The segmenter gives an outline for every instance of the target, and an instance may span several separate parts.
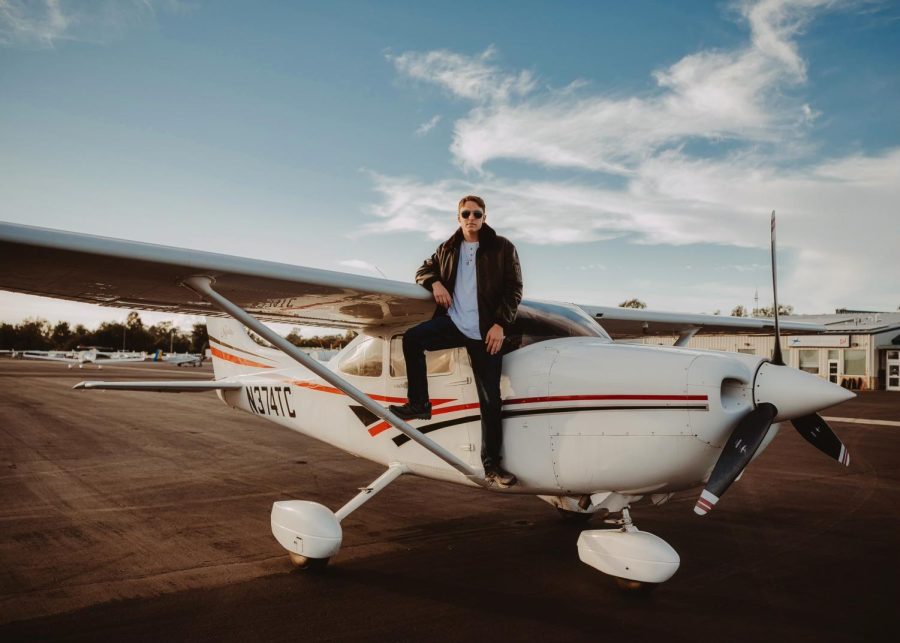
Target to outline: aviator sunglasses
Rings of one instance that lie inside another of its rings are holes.
[[[474,210],[472,211],[468,210],[464,210],[459,213],[463,219],[468,219],[470,215],[477,219],[481,219],[484,213],[480,210]]]

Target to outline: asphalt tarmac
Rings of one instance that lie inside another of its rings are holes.
[[[419,640],[566,641],[570,640],[693,641],[895,641],[898,621],[900,557],[900,427],[834,422],[833,426],[851,451],[851,467],[845,469],[807,445],[788,425],[709,516],[701,518],[691,512],[698,492],[679,494],[663,507],[637,507],[632,514],[638,527],[662,537],[678,551],[683,562],[676,576],[648,596],[623,595],[607,577],[578,561],[575,543],[580,529],[560,519],[554,509],[534,497],[493,494],[405,476],[344,521],[344,547],[323,575],[294,571],[269,530],[271,502],[291,498],[315,500],[336,509],[382,472],[380,467],[223,405],[214,395],[73,391],[70,386],[83,379],[210,379],[210,370],[155,364],[77,370],[50,363],[0,359],[0,640]],[[900,393],[874,392],[823,413],[843,417],[900,421]]]

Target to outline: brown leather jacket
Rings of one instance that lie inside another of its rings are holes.
[[[495,322],[507,331],[516,317],[518,306],[521,301],[523,284],[517,250],[510,241],[499,235],[485,223],[479,232],[479,246],[476,256],[476,274],[478,297],[479,327],[483,338]],[[416,274],[416,282],[429,290],[436,281],[440,281],[452,295],[454,289],[459,252],[463,237],[461,229],[457,229],[453,236],[439,246],[434,254],[421,265]],[[447,314],[447,309],[437,305],[435,316]]]

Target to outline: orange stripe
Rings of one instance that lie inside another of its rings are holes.
[[[344,395],[342,391],[334,387],[306,381],[290,380],[293,385],[300,387],[327,393]],[[365,393],[372,399],[378,401],[392,403],[403,403],[407,402],[407,398],[399,397],[384,396]],[[454,399],[435,399],[431,401],[434,407],[445,403],[454,401]]]
[[[448,413],[479,408],[480,404],[478,403],[469,403],[465,404],[455,405],[433,410],[432,416]],[[392,427],[392,425],[385,421],[382,422],[372,427],[368,431],[373,437]]]
[[[227,361],[241,365],[270,369],[272,366],[267,365],[242,358],[220,350],[214,347],[210,347],[211,354],[214,356]]]
[[[321,392],[343,395],[344,393],[340,390],[334,387],[324,385],[312,382],[291,380],[291,383],[299,387],[306,388]],[[392,403],[402,403],[406,402],[406,398],[393,397],[383,396],[371,394],[367,394],[372,400],[381,401]]]

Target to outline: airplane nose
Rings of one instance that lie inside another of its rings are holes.
[[[855,394],[839,386],[812,374],[786,366],[764,362],[759,367],[755,378],[754,389],[754,401],[756,405],[766,402],[773,404],[779,412],[773,421],[778,422],[803,417],[853,398]]]

